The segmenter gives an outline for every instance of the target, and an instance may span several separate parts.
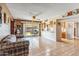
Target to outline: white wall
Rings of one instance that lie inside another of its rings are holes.
[[[0,38],[2,38],[9,34],[10,34],[10,26],[7,24],[0,24]]]
[[[0,24],[0,40],[7,35],[10,34],[10,21],[8,24],[7,21],[11,19],[8,19],[12,16],[7,7],[6,4],[2,3],[0,3],[1,8],[2,6],[2,12],[1,10],[2,16],[2,24]],[[4,11],[6,14],[6,23],[4,23]]]
[[[74,23],[72,22],[68,22],[67,32],[67,36],[69,40],[70,39],[74,38]]]

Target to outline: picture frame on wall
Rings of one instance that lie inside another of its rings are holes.
[[[0,24],[2,24],[2,13],[0,11]]]
[[[0,24],[2,24],[2,13],[1,10],[2,12],[2,7],[0,5]]]
[[[4,11],[4,23],[6,23],[6,13]]]

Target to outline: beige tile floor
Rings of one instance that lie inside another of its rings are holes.
[[[49,44],[46,42],[44,42],[40,41],[40,46],[37,48],[30,49],[30,53],[29,56],[79,56],[79,40],[71,40],[71,41],[75,42],[71,44],[71,43],[57,42],[50,42],[50,44]],[[40,40],[41,40],[41,39],[40,38]]]

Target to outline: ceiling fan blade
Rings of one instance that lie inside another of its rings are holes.
[[[31,12],[29,12],[30,17],[31,16],[33,16],[35,15]]]
[[[35,15],[36,16],[38,16],[42,14],[42,12],[40,12]]]

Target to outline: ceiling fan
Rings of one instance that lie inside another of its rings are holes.
[[[29,12],[29,13],[32,17],[32,21],[38,20],[35,18],[43,13],[41,12],[37,12],[33,11],[35,12]]]

